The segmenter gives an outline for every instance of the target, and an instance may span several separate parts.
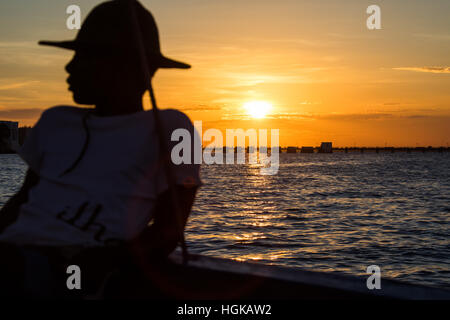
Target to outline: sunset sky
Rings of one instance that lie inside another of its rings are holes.
[[[447,146],[450,141],[450,1],[446,0],[348,0],[344,1],[260,0],[141,0],[143,4],[153,13],[158,24],[163,54],[193,64],[190,70],[159,70],[154,81],[157,100],[161,108],[178,108],[187,113],[192,120],[203,120],[203,128],[255,128],[280,129],[280,145],[318,145],[322,141],[333,141],[335,146]],[[66,82],[65,65],[73,55],[71,51],[37,45],[38,40],[62,40],[75,38],[76,30],[66,29],[66,7],[71,4],[80,5],[83,20],[89,11],[102,1],[16,0],[0,2],[0,120],[18,120],[21,126],[34,124],[43,110],[54,105],[73,104]],[[382,30],[367,30],[366,25],[366,7],[377,3],[381,8]],[[262,119],[250,118],[243,105],[252,101],[265,101],[273,106]],[[149,108],[148,98],[144,105]]]

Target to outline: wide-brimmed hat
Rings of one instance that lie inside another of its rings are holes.
[[[39,44],[53,46],[71,50],[88,49],[119,50],[138,54],[139,37],[141,37],[147,60],[151,66],[159,68],[178,68],[187,69],[191,65],[168,58],[161,53],[160,48],[159,35],[156,23],[151,13],[137,1],[133,0],[115,0],[102,3],[94,8],[89,14],[83,23],[75,39],[67,41],[40,41]],[[132,20],[133,18],[137,20],[137,25],[140,30],[140,35],[136,34],[136,24]],[[130,14],[130,9],[134,9],[135,14]]]

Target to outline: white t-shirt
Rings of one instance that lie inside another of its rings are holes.
[[[159,145],[152,111],[142,111],[126,115],[103,117],[96,116],[90,113],[86,119],[89,142],[84,155],[76,167],[69,173],[63,174],[78,158],[86,141],[87,133],[83,126],[83,118],[89,109],[64,106],[49,108],[42,115],[19,152],[21,157],[40,178],[39,183],[30,190],[28,201],[21,206],[19,218],[0,235],[0,241],[11,242],[19,244],[50,245],[75,245],[96,246],[103,245],[109,240],[133,238],[145,228],[153,217],[153,210],[157,196],[168,188],[162,163],[159,159]],[[199,137],[188,117],[177,110],[161,110],[160,114],[170,149],[179,142],[170,142],[172,131],[178,128],[187,129],[191,134],[191,147]],[[199,165],[194,164],[173,165],[176,184],[200,186]]]

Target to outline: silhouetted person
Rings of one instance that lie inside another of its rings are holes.
[[[133,1],[135,15],[130,14],[130,2],[117,0],[99,4],[87,17],[75,40],[60,42],[43,41],[42,44],[74,50],[76,54],[66,67],[69,76],[67,80],[75,102],[84,105],[95,105],[95,109],[66,106],[57,106],[44,111],[18,154],[29,166],[22,188],[0,210],[0,240],[8,253],[23,262],[25,278],[31,268],[43,272],[38,277],[45,277],[45,268],[49,258],[46,252],[51,252],[60,258],[77,254],[88,248],[100,248],[123,243],[135,243],[148,254],[163,258],[175,249],[180,236],[175,227],[175,214],[163,168],[153,110],[143,111],[142,97],[148,86],[139,57],[138,37],[132,24],[137,21],[151,77],[160,68],[189,68],[189,65],[166,58],[160,52],[157,27],[151,14],[137,2]],[[184,229],[197,189],[200,184],[199,165],[182,164],[173,168]],[[175,144],[170,139],[172,131],[178,128],[187,129],[194,140],[194,128],[186,115],[176,110],[163,110],[160,114],[169,148]],[[35,290],[33,282],[24,284],[25,289]]]

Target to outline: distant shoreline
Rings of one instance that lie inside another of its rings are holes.
[[[437,152],[441,153],[450,151],[450,147],[430,147],[432,146],[424,147],[334,147],[330,150],[333,152],[322,152],[321,146],[311,147],[312,146],[304,147],[289,146],[287,147],[278,147],[281,153],[330,153],[334,152],[353,153],[363,153],[367,152],[372,153],[390,152],[388,153],[403,152],[409,153],[414,152],[420,152],[424,153],[429,152]],[[219,147],[224,153],[228,150],[233,148],[233,147]],[[245,148],[241,147],[234,147],[234,150],[235,153]],[[215,147],[209,148],[202,148],[202,150],[209,150],[213,151]],[[263,148],[263,151],[271,151],[271,147],[267,148]],[[249,149],[252,148],[246,147],[244,152],[249,153]],[[258,151],[259,148],[253,147],[253,150]]]
[[[430,147],[337,147],[332,149],[332,152],[345,153],[386,153],[407,152],[405,153],[420,152],[424,153],[431,152],[437,152],[439,153],[450,152],[450,147],[434,147],[428,146]],[[302,151],[302,147],[281,147],[280,153],[319,153],[320,147],[312,147],[308,152]],[[18,152],[10,151],[8,152],[0,152],[0,154],[15,154]],[[214,148],[203,148],[203,150],[208,149],[214,150]],[[248,148],[245,149],[246,153],[248,153]],[[238,152],[235,148],[234,153]],[[269,147],[267,151],[271,151]]]

